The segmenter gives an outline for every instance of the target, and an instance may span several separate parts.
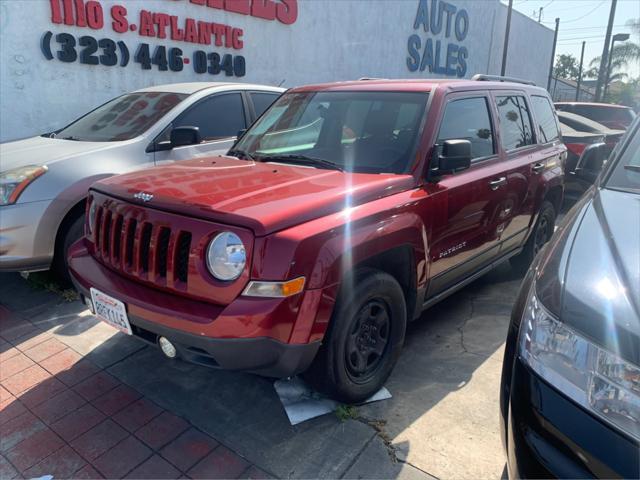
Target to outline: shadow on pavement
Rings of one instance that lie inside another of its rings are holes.
[[[0,302],[27,318],[121,381],[137,390],[163,408],[185,419],[259,467],[280,477],[315,478],[425,478],[425,471],[434,476],[459,478],[498,477],[503,473],[504,462],[498,427],[498,386],[502,354],[511,308],[520,281],[507,265],[491,273],[430,309],[409,327],[404,351],[387,385],[393,396],[391,400],[359,407],[358,418],[342,422],[334,415],[328,415],[291,427],[273,386],[273,380],[247,374],[214,370],[167,359],[157,350],[143,347],[138,341],[112,331],[86,312],[81,304],[62,304],[46,292],[31,291],[24,281],[17,276],[1,275]]]

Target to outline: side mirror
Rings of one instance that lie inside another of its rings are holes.
[[[447,174],[454,173],[469,168],[471,164],[471,142],[467,140],[456,139],[454,140],[447,140],[443,142],[440,153],[438,153],[439,149],[436,144],[430,168],[430,177],[438,177]]]
[[[585,148],[577,163],[574,173],[577,176],[581,179],[589,183],[594,183],[601,171],[607,158],[607,145],[604,143],[595,143],[597,144],[592,144]]]
[[[172,130],[170,135],[170,139],[171,147],[174,148],[183,146],[196,145],[202,142],[202,138],[198,127],[184,126],[182,127],[177,127]]]

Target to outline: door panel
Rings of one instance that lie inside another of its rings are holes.
[[[483,91],[471,97],[467,94],[448,95],[437,141],[438,145],[445,140],[458,138],[469,139],[472,144],[472,166],[467,170],[443,177],[435,186],[431,199],[433,206],[429,214],[432,218],[425,219],[426,224],[433,225],[430,242],[431,278],[427,298],[436,295],[484,266],[494,258],[499,248],[496,232],[500,212],[506,196],[506,182],[503,165],[496,152],[493,124],[488,105],[488,95]]]
[[[497,226],[497,233],[503,245],[502,250],[505,252],[519,247],[525,239],[533,215],[535,203],[535,188],[531,181],[533,165],[540,160],[540,148],[535,142],[533,122],[529,104],[524,93],[520,91],[492,91],[492,97],[498,124],[499,137],[503,153],[505,174],[507,178],[505,202],[499,213],[499,222]]]
[[[156,165],[177,161],[225,154],[235,141],[238,132],[246,127],[247,123],[246,107],[240,92],[226,92],[212,95],[198,102],[180,115],[171,124],[158,138],[156,142],[168,140],[172,128],[184,126],[194,126],[199,128],[203,139],[201,144],[181,147],[166,151],[155,152],[155,159]]]

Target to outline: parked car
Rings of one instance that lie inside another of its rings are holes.
[[[562,137],[567,149],[567,159],[565,163],[565,205],[572,205],[592,186],[600,172],[608,156],[610,148],[605,142],[605,134],[578,131],[561,122]]]
[[[606,126],[612,129],[624,130],[630,125],[636,116],[632,108],[625,106],[599,103],[577,102],[558,102],[554,104],[558,111],[573,113],[582,116]]]
[[[0,271],[39,271],[53,267],[63,279],[67,276],[66,255],[69,245],[81,237],[84,222],[85,202],[89,186],[97,180],[119,173],[225,151],[232,145],[239,130],[244,129],[278,97],[283,89],[258,85],[223,83],[186,83],[151,87],[117,97],[61,129],[44,135],[1,145],[0,198]]]
[[[523,283],[513,311],[506,344],[500,394],[503,442],[508,458],[507,466],[510,478],[637,478],[640,468],[640,122],[637,118],[630,128],[626,137],[616,149],[598,181],[565,218],[555,236],[532,266]]]
[[[519,83],[483,81],[366,80],[289,89],[242,137],[226,156],[208,157],[101,180],[91,187],[85,237],[71,248],[69,263],[72,278],[83,299],[99,317],[125,332],[159,346],[166,355],[208,366],[285,377],[302,372],[315,388],[345,403],[366,400],[384,384],[401,352],[407,322],[419,317],[422,311],[508,259],[524,270],[551,235],[563,194],[563,165],[566,154],[552,104],[545,89]]]
[[[580,132],[588,133],[592,133],[604,136],[604,143],[606,143],[610,152],[615,146],[624,134],[625,130],[612,129],[602,124],[576,114],[562,111],[557,112],[560,123]]]

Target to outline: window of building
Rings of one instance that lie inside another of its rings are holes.
[[[538,125],[539,134],[541,143],[547,143],[559,138],[559,132],[555,116],[551,104],[547,98],[542,96],[532,96],[531,98],[533,111],[534,111]]]
[[[500,121],[500,125],[501,141],[504,149],[508,151],[528,145],[533,144],[533,133],[529,111],[524,96],[508,95],[510,96],[497,96],[497,104]]]
[[[476,97],[454,100],[447,104],[439,132],[437,143],[441,144],[446,140],[461,139],[471,141],[472,159],[494,155],[494,138],[487,103],[485,97]]]

